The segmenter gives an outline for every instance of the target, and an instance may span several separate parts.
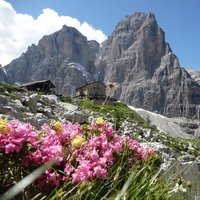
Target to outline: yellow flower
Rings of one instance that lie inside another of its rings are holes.
[[[108,88],[113,88],[118,84],[114,82],[109,82],[106,84],[110,87]]]
[[[2,119],[1,117],[0,119],[0,133],[4,133],[8,131],[7,126],[7,121]]]
[[[105,120],[104,122],[103,118],[99,117],[97,118],[96,119],[96,124],[99,125],[104,125],[105,124]]]
[[[78,148],[79,148],[83,145],[81,144],[86,140],[84,138],[78,135],[76,136],[75,137],[72,142],[72,146]]]
[[[190,188],[192,187],[192,182],[191,181],[187,181],[186,185]]]
[[[51,120],[50,125],[50,127],[56,131],[60,134],[62,133],[62,126],[61,122],[55,120]]]

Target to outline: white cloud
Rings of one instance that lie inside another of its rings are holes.
[[[71,26],[77,29],[90,40],[95,40],[101,43],[106,39],[106,35],[100,30],[93,28],[92,26],[85,22],[81,24],[77,19],[69,16],[59,16],[57,12],[49,8],[43,9],[43,12],[35,20],[31,15],[25,14],[17,13],[13,8],[11,4],[3,0],[0,0],[0,64],[5,65],[12,61],[12,59],[19,57],[22,53],[26,51],[27,47],[31,45],[32,43],[37,44],[39,40],[44,35],[50,34],[62,28],[63,25]]]

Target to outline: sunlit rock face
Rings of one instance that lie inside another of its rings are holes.
[[[169,44],[165,42],[165,36],[163,30],[159,27],[153,14],[137,13],[126,17],[118,23],[114,31],[102,45],[101,65],[102,69],[102,78],[105,82],[110,81],[118,83],[117,87],[113,91],[113,95],[117,98],[131,105],[142,108],[169,116],[183,116],[194,115],[197,111],[197,105],[200,104],[200,87],[190,76],[187,71],[180,67],[178,59],[173,53],[169,46]]]
[[[194,70],[191,68],[186,68],[186,69],[193,79],[200,85],[200,70]]]

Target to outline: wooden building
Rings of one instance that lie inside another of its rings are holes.
[[[76,89],[76,96],[78,97],[82,97],[82,98],[84,97],[88,99],[102,100],[106,98],[106,85],[98,81],[96,82],[94,82],[83,86]]]
[[[20,87],[22,87],[32,91],[41,91],[47,93],[54,93],[54,91],[55,85],[49,80],[42,80],[40,81],[31,82],[24,84],[20,85]]]

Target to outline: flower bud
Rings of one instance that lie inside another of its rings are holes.
[[[62,126],[61,122],[55,120],[51,120],[50,125],[50,127],[56,131],[60,134],[62,133]]]
[[[103,118],[99,117],[97,118],[96,119],[96,124],[102,126],[100,125],[104,125],[105,124],[105,120],[104,122]]]
[[[190,188],[192,187],[192,182],[191,181],[187,181],[186,185]]]
[[[7,130],[8,132],[7,127],[7,121],[2,119],[1,117],[0,120],[0,133],[5,133]]]
[[[83,145],[81,144],[86,140],[84,138],[78,135],[73,139],[72,144],[72,146],[78,148],[79,148]]]

